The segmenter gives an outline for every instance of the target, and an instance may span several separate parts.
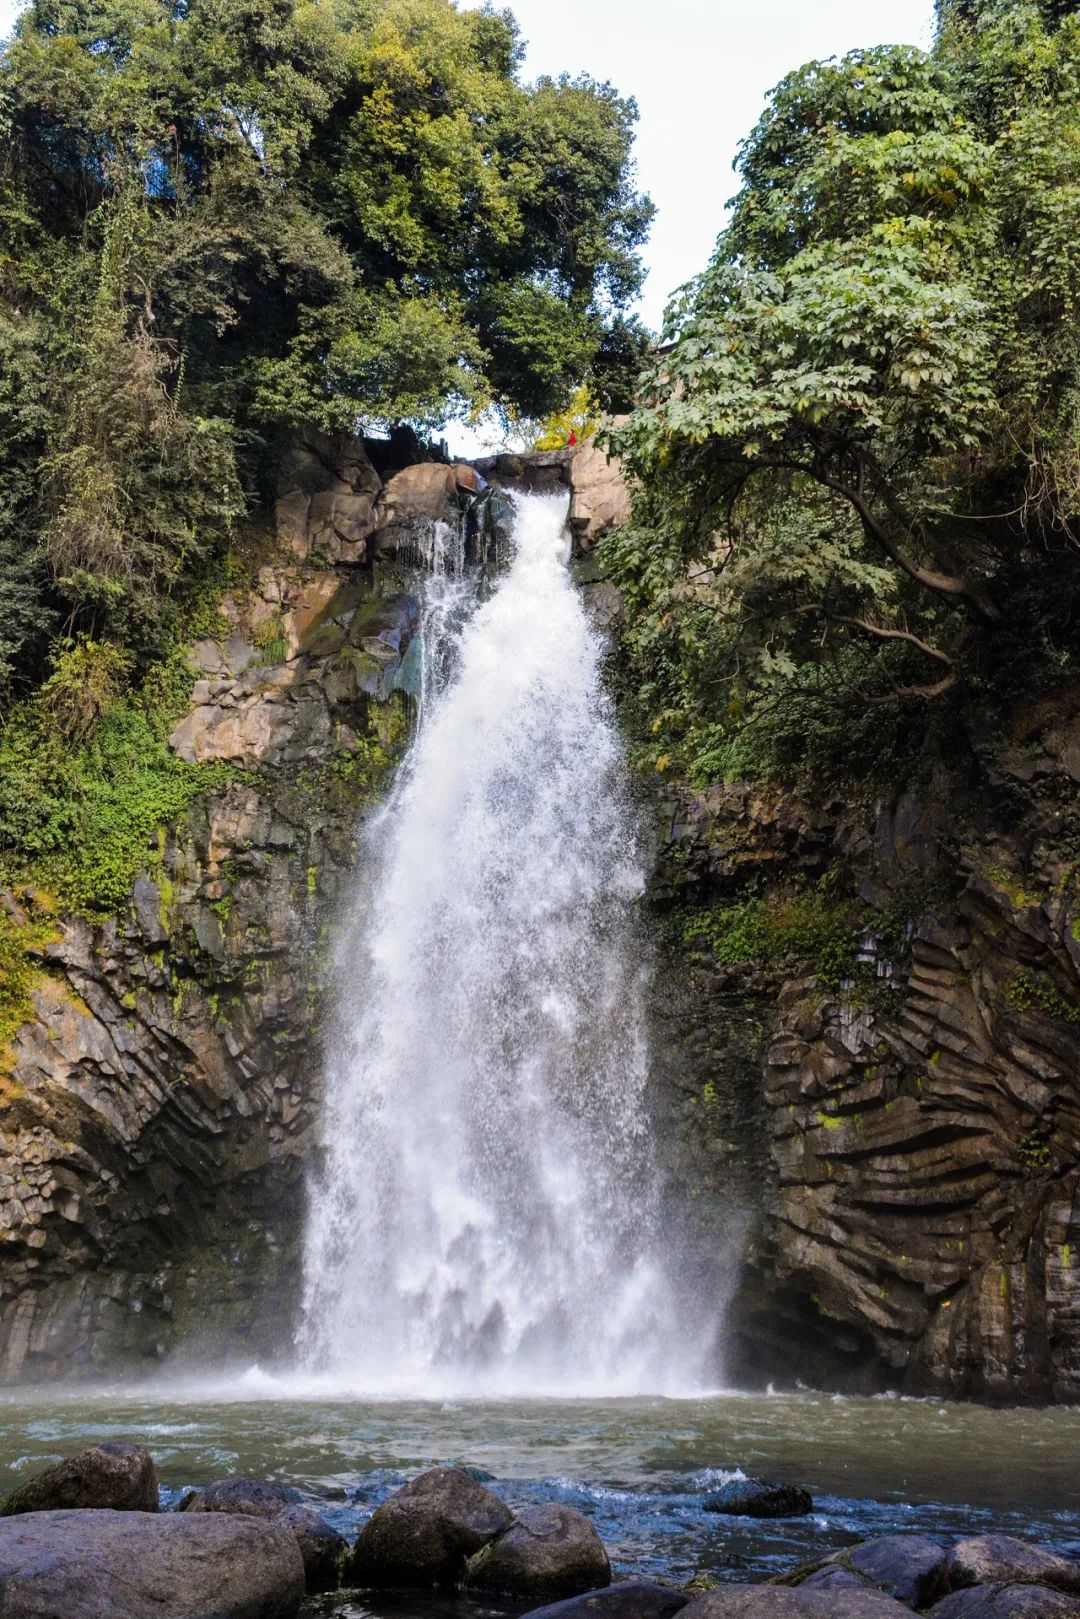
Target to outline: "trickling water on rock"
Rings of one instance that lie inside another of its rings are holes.
[[[323,1162],[310,1202],[301,1351],[306,1369],[371,1392],[622,1392],[686,1388],[700,1378],[697,1349],[679,1323],[673,1280],[665,1274],[643,1106],[648,1054],[639,1010],[642,952],[633,917],[644,876],[618,739],[599,677],[600,647],[569,578],[564,499],[518,496],[513,560],[492,595],[481,603],[442,535],[426,592],[424,691],[419,732],[391,797],[372,830],[354,904],[358,915],[339,967],[339,1026],[327,1078]]]

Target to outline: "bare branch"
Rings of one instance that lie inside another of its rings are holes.
[[[932,645],[910,631],[875,624],[868,620],[852,616],[832,614],[818,604],[807,604],[790,610],[791,615],[815,614],[820,616],[829,624],[838,624],[859,629],[876,638],[887,641],[898,641],[911,645],[923,654],[943,664],[948,672],[941,680],[928,684],[902,686],[893,681],[894,692],[888,697],[868,697],[869,702],[891,701],[903,696],[916,696],[933,699],[942,695],[957,684],[955,660],[942,649]]]

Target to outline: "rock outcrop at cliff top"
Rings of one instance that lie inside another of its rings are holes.
[[[619,461],[611,456],[592,438],[575,448],[571,464],[571,481],[572,495],[569,520],[577,541],[584,550],[591,550],[604,535],[627,521],[630,514],[630,499]]]

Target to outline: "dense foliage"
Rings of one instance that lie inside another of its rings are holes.
[[[166,652],[184,594],[259,496],[277,432],[302,421],[333,429],[407,421],[424,428],[489,403],[540,417],[563,406],[579,382],[617,395],[634,369],[642,335],[622,314],[641,280],[637,253],[652,210],[633,188],[629,154],[636,108],[607,85],[575,79],[520,81],[521,44],[509,12],[460,10],[449,0],[33,0],[0,58],[0,701],[15,674],[38,670],[50,628],[119,642],[141,668]]]
[[[883,47],[804,67],[784,80],[740,154],[742,186],[710,267],[675,301],[642,404],[618,439],[639,484],[634,523],[611,542],[608,556],[630,604],[632,642],[662,754],[703,776],[746,769],[867,781],[876,768],[893,775],[974,691],[1002,696],[1070,655],[1080,533],[1080,233],[1080,17],[1070,8],[1020,0],[942,7],[934,50]]]

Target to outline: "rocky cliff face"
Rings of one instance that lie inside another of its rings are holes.
[[[1013,716],[1012,744],[990,747],[973,728],[969,759],[942,770],[927,790],[862,813],[734,786],[670,803],[658,901],[677,921],[685,904],[723,907],[744,892],[749,872],[764,893],[796,893],[826,875],[848,874],[860,899],[839,909],[802,960],[720,962],[704,935],[676,947],[677,970],[694,983],[697,1019],[683,1071],[702,1131],[728,1160],[729,1186],[749,1212],[748,1248],[729,1317],[729,1372],[738,1383],[784,1380],[865,1391],[889,1388],[1001,1399],[1074,1400],[1080,1395],[1080,1296],[1075,1267],[1080,1224],[1080,912],[1075,883],[1077,739],[1080,735],[1080,693],[1050,716]],[[838,951],[849,964],[840,983],[821,957]]]
[[[99,925],[75,917],[48,919],[30,1020],[0,1064],[0,1377],[51,1378],[139,1368],[181,1349],[195,1359],[271,1357],[288,1348],[297,1296],[305,1163],[314,1150],[321,1070],[319,1035],[339,907],[361,853],[363,822],[385,788],[407,739],[419,676],[417,564],[431,548],[437,524],[463,525],[474,562],[495,566],[506,514],[497,491],[506,483],[565,489],[571,478],[566,454],[472,466],[424,462],[396,469],[386,446],[381,473],[362,443],[310,433],[290,443],[282,457],[274,560],[221,605],[221,633],[190,648],[196,679],[190,707],[169,742],[184,760],[222,762],[231,778],[160,834],[124,912]],[[33,891],[0,898],[18,920],[34,915]],[[586,542],[596,522],[587,515],[577,524]]]
[[[652,908],[660,941],[653,1018],[658,1058],[653,1100],[671,1193],[685,1211],[686,1257],[727,1315],[728,1373],[736,1382],[802,1381],[847,1389],[899,1388],[1009,1399],[1080,1399],[1080,913],[1075,876],[1080,857],[1080,690],[1046,710],[970,718],[969,748],[925,786],[869,811],[741,785],[661,791]],[[0,1371],[5,1379],[81,1375],[145,1366],[183,1347],[193,1358],[272,1357],[288,1347],[297,1291],[305,1164],[314,1150],[321,1069],[319,1038],[339,904],[362,852],[362,828],[406,742],[419,669],[415,562],[430,550],[435,524],[465,522],[472,559],[497,564],[500,503],[482,484],[571,490],[580,571],[600,622],[614,623],[619,605],[588,556],[597,536],[626,515],[625,493],[600,452],[378,470],[361,445],[308,434],[283,457],[275,560],[222,606],[221,633],[191,648],[197,684],[171,745],[184,759],[223,761],[230,779],[160,834],[125,911],[101,925],[70,917],[43,930],[34,1018],[19,1031],[0,1085]],[[803,921],[775,952],[760,929],[732,945],[723,919],[748,896],[788,896],[833,889],[858,897]],[[0,896],[9,910],[33,914],[35,895]]]

